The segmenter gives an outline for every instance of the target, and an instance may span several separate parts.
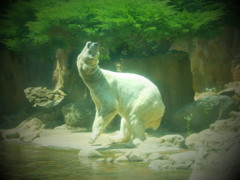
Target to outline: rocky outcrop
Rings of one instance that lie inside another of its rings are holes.
[[[159,138],[150,137],[145,141],[138,147],[133,149],[125,148],[121,147],[121,144],[113,144],[107,153],[103,151],[100,152],[98,151],[106,149],[106,147],[89,146],[89,147],[85,145],[79,152],[79,157],[81,161],[87,158],[95,158],[97,159],[93,162],[102,163],[106,162],[111,163],[118,163],[135,162],[139,162],[146,163],[150,169],[161,171],[170,171],[179,169],[183,169],[187,170],[191,169],[191,166],[194,162],[197,151],[193,150],[183,149],[184,139],[181,135],[175,134],[173,135],[166,135]],[[116,145],[116,147],[113,146]]]
[[[59,90],[60,89],[51,90],[45,87],[29,87],[24,90],[25,95],[28,100],[32,105],[34,107],[40,107],[49,108],[53,107],[57,105],[63,100],[66,95],[63,91]]]
[[[73,103],[69,103],[63,106],[61,110],[63,115],[65,124],[72,127],[89,127],[92,125],[92,121],[94,117],[94,113],[93,109],[85,107],[84,103],[80,102],[77,102]]]
[[[238,111],[240,104],[240,81],[235,81],[225,85],[225,89],[224,89],[218,93],[211,93],[200,98],[199,98],[194,102],[182,107],[177,111],[173,113],[169,120],[172,126],[170,127],[174,130],[180,131],[184,131],[190,133],[194,132],[198,132],[204,129],[208,128],[209,125],[213,123],[217,120],[229,118],[229,113],[232,111]]]
[[[83,149],[79,152],[78,156],[81,157],[95,158],[102,157],[102,154],[99,152],[93,149]]]
[[[15,112],[21,108],[27,107],[27,101],[24,95],[23,91],[24,75],[22,74],[22,70],[21,65],[18,58],[13,55],[10,51],[5,50],[1,50],[0,53],[0,97],[1,101],[0,106],[0,115],[7,115],[11,113]]]
[[[32,142],[35,138],[39,136],[40,132],[40,131],[44,126],[44,125],[41,120],[37,119],[38,118],[34,118],[30,120],[26,120],[21,123],[15,128],[7,130],[2,130],[1,135],[3,140],[6,139],[17,139],[23,142]]]
[[[194,134],[186,138],[186,145],[197,148],[197,153],[194,165],[192,174],[190,178],[192,180],[198,180],[203,179],[210,180],[218,180],[237,179],[239,174],[240,164],[240,158],[239,154],[240,148],[240,112],[231,112],[231,118],[223,120],[219,120],[214,123],[210,125],[209,129],[202,131],[198,134]]]
[[[66,50],[58,49],[56,53],[56,62],[54,71],[53,76],[54,88],[50,89],[46,87],[29,87],[24,90],[26,97],[30,103],[35,109],[34,113],[29,117],[34,118],[39,118],[45,123],[46,127],[51,128],[62,124],[63,122],[69,126],[78,127],[88,127],[92,122],[94,113],[95,113],[94,105],[86,88],[86,87],[80,78],[77,71],[76,64],[70,58],[70,50]]]
[[[169,120],[172,126],[170,127],[174,130],[179,131],[198,132],[204,129],[208,128],[209,125],[217,120],[222,119],[228,118],[229,117],[229,113],[233,110],[237,110],[237,106],[235,102],[232,97],[226,95],[220,94],[212,94],[214,95],[209,95],[201,98],[192,103],[188,104],[189,105],[184,106],[174,113],[173,114]]]
[[[76,59],[70,57],[70,50],[58,49],[56,53],[56,62],[54,72],[53,79],[55,83],[55,91],[60,89],[66,93],[65,101],[61,108],[61,112],[63,116],[65,123],[70,126],[75,127],[88,127],[92,124],[95,112],[94,104],[86,87],[82,80],[79,76],[76,65]]]
[[[222,86],[227,83],[232,81],[231,68],[231,61],[235,59],[240,57],[239,51],[240,43],[240,33],[239,29],[225,29],[221,35],[215,38],[206,40],[207,39],[194,38],[185,40],[183,39],[175,41],[171,48],[173,50],[180,50],[189,53],[190,58],[191,62],[191,70],[193,77],[193,86],[194,90],[198,92],[203,91],[207,88],[210,88]]]

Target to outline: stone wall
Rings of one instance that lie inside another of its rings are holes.
[[[190,58],[191,62],[191,69],[193,76],[193,87],[195,91],[199,92],[203,91],[207,88],[220,87],[227,83],[232,81],[231,68],[231,61],[236,58],[240,57],[240,29],[225,29],[221,35],[215,38],[209,40],[197,38],[189,39],[182,39],[175,41],[171,48],[173,50],[180,50],[189,53]]]
[[[12,55],[9,51],[0,51],[0,103],[0,114],[7,114],[17,110],[21,107],[22,107],[26,106],[27,102],[27,101],[24,95],[23,88],[24,76],[23,78],[22,70],[20,66],[19,60]]]

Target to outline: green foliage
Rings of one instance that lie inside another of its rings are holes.
[[[215,3],[206,3],[202,0],[193,2],[189,0],[126,0],[38,0],[24,1],[22,0],[12,5],[1,21],[0,33],[1,41],[9,48],[13,50],[24,50],[35,47],[79,49],[89,40],[101,42],[110,53],[114,54],[132,56],[146,56],[166,53],[174,39],[186,36],[210,36],[214,30],[219,29],[217,25],[219,19],[222,15],[221,8]],[[107,58],[109,54],[102,54]]]
[[[13,50],[16,51],[20,51],[22,46],[29,43],[29,39],[27,38],[26,37],[29,32],[29,31],[25,26],[26,22],[30,21],[34,15],[34,11],[30,5],[30,4],[24,1],[19,1],[11,5],[10,10],[6,11],[6,13],[5,14],[1,16],[0,31],[1,42],[5,44],[8,48]]]
[[[193,114],[191,112],[190,114],[185,116],[184,118],[186,122],[186,130],[187,130],[186,134],[188,137],[191,133],[192,134],[191,124],[192,122],[192,118]]]

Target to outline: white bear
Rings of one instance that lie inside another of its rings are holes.
[[[98,66],[99,59],[98,43],[91,42],[87,42],[84,48],[77,58],[77,66],[80,76],[90,91],[91,96],[96,106],[96,113],[94,122],[92,128],[92,134],[89,143],[94,143],[96,140],[116,114],[118,114],[122,117],[119,134],[112,139],[116,142],[127,142],[131,145],[136,146],[146,139],[145,134],[145,129],[151,128],[156,130],[160,124],[165,108],[158,88],[150,81],[144,77],[139,75],[128,73],[122,73],[114,72],[102,69]]]

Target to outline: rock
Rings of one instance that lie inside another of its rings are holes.
[[[147,155],[145,153],[139,152],[131,152],[127,154],[126,157],[128,157],[129,161],[144,161],[146,159]]]
[[[29,142],[33,141],[36,137],[38,137],[40,133],[40,129],[44,127],[44,125],[40,119],[34,118],[29,121],[24,121],[16,128],[18,132],[20,135],[20,140],[22,140],[24,142]]]
[[[66,93],[67,95],[62,104],[61,102],[62,107],[56,106],[60,108],[61,115],[63,116],[63,122],[73,127],[87,127],[93,123],[95,112],[95,107],[91,97],[87,88],[81,78],[79,78],[79,74],[77,68],[72,68],[76,65],[72,63],[69,63],[73,61],[71,53],[73,51],[65,50],[60,48],[56,50],[56,58],[53,76],[54,85],[54,89],[60,89]]]
[[[60,125],[64,124],[63,116],[60,108],[56,107],[52,107],[54,108],[44,109],[37,109],[40,111],[38,111],[34,114],[27,119],[37,118],[42,120],[41,121],[45,124],[46,129],[47,128],[53,128]]]
[[[1,129],[0,130],[0,140],[4,140],[3,133]]]
[[[107,161],[103,158],[99,158],[101,159],[97,159],[96,162],[101,163],[105,162]]]
[[[29,142],[33,141],[36,137],[38,137],[40,133],[40,128],[41,130],[44,126],[44,125],[41,120],[37,119],[38,118],[34,118],[30,120],[26,120],[19,124],[16,128],[8,130],[3,131],[3,137],[6,139],[13,139],[20,138],[21,141],[25,142]]]
[[[233,80],[234,81],[240,81],[240,61],[239,56],[237,59],[236,57],[233,61],[232,59],[232,65],[231,69]]]
[[[87,149],[83,149],[79,152],[78,156],[80,157],[84,157],[93,158],[102,157],[102,154],[96,150],[92,149],[91,149],[85,148]]]
[[[109,163],[113,162],[113,158],[111,157],[110,157],[106,159],[106,162]]]
[[[151,162],[148,167],[151,169],[156,170],[170,170],[168,169],[172,166],[172,162],[168,160],[155,160]]]
[[[191,175],[190,180],[198,180],[203,179],[210,180],[219,180],[234,179],[239,172],[240,166],[240,154],[239,156],[240,148],[240,128],[239,124],[240,120],[240,113],[234,112],[236,113],[231,113],[233,117],[229,119],[220,120],[212,124],[209,129],[202,131],[198,134],[198,139],[197,153],[193,167],[193,171]]]
[[[145,141],[141,143],[135,151],[134,153],[137,152],[137,153],[141,153],[147,155],[145,154],[155,153],[159,153],[175,151],[179,150],[181,148],[177,145],[175,145],[169,142],[165,141],[162,140],[164,139],[152,137],[148,137]],[[147,158],[146,156],[144,160],[148,159]]]
[[[188,168],[194,163],[197,152],[195,151],[187,151],[185,152],[179,153],[170,155],[169,158],[169,160],[173,161],[174,167],[175,169],[184,168]]]
[[[153,153],[149,155],[149,157],[145,160],[148,161],[158,160],[161,159],[161,160],[165,157],[159,153]]]
[[[86,121],[86,119],[93,119],[94,113],[92,113],[92,111],[84,107],[84,104],[76,103],[70,103],[68,104],[63,106],[62,109],[62,113],[64,117],[64,121],[68,126],[75,127],[90,127],[91,124],[92,126],[92,120]]]
[[[25,61],[21,61],[22,58],[17,55],[11,51],[5,48],[0,50],[0,67],[2,67],[0,73],[0,97],[1,101],[0,106],[0,114],[3,115],[10,114],[14,113],[20,109],[24,108],[23,109],[28,107],[28,103],[27,99],[26,99],[22,89],[25,85],[29,83],[30,79],[30,78],[34,78],[34,83],[39,83],[39,82],[35,80],[40,76],[42,75],[38,74],[34,74],[33,76],[30,75],[30,71],[37,70],[32,66],[29,67],[29,71],[27,72],[26,73],[27,67],[25,63],[26,57],[25,55],[24,60]],[[38,62],[39,64],[43,63],[44,59],[43,61],[39,61],[35,59],[35,62]],[[1,119],[0,123],[4,122]],[[48,60],[48,67],[50,62]]]
[[[54,129],[57,130],[68,130],[69,128],[67,124],[63,124],[63,125],[55,127]]]
[[[145,141],[140,144],[135,152],[141,153],[142,152],[148,153],[159,152],[166,152],[175,151],[180,149],[180,147],[169,142],[162,142],[161,138],[152,137],[148,137]]]
[[[185,145],[189,148],[192,149],[196,149],[197,147],[198,142],[199,138],[198,134],[196,133],[194,133],[192,134],[187,137],[186,137],[185,141]]]
[[[183,107],[173,114],[171,120],[174,125],[173,127],[177,127],[178,128],[174,130],[183,131],[194,131],[194,132],[198,131],[198,132],[202,130],[207,128],[210,124],[215,122],[216,120],[228,118],[231,111],[237,109],[236,103],[234,101],[231,97],[224,95],[210,95],[203,98],[201,98],[190,104]]]
[[[240,32],[238,28],[225,28],[219,36],[215,38],[206,39],[200,38],[196,38],[188,39],[190,38],[176,40],[173,44],[171,48],[173,50],[177,50],[184,51],[188,53],[191,61],[191,70],[193,78],[193,87],[195,92],[203,91],[207,88],[218,87],[227,83],[231,81],[232,77],[230,69],[231,69],[231,60],[235,57],[239,57],[240,38],[239,34]]]
[[[226,119],[228,120],[217,120],[215,123],[211,124],[209,128],[213,131],[218,132],[233,132],[238,130],[240,126],[240,120],[239,122],[235,122],[231,119]]]
[[[20,137],[20,135],[15,128],[14,129],[4,130],[3,133],[3,139],[16,139]]]
[[[117,158],[114,160],[114,163],[125,162],[129,161],[127,157],[125,156],[121,156]]]
[[[40,107],[49,108],[53,107],[57,105],[63,100],[66,95],[64,92],[59,89],[52,90],[48,89],[45,87],[29,87],[24,90],[26,97],[33,106],[34,107]]]
[[[174,135],[166,135],[160,138],[159,140],[163,145],[163,143],[167,145],[171,144],[169,145],[182,146],[184,144],[184,140],[183,136],[176,134]]]
[[[190,180],[198,180],[202,179],[211,180],[219,180],[238,179],[240,163],[239,159],[240,159],[239,153],[240,149],[240,144],[238,143],[239,144],[235,144],[227,151],[210,152],[204,148],[200,148],[197,156],[196,161],[193,167],[193,171],[190,177]]]

